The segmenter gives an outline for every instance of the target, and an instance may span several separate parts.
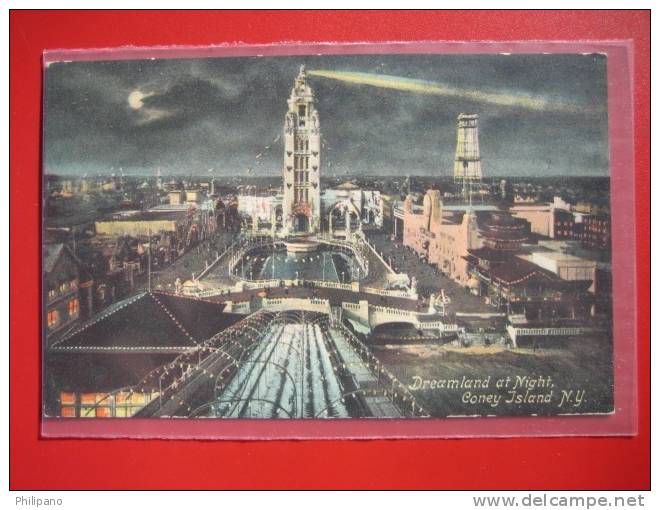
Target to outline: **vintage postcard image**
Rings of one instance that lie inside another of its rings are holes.
[[[532,54],[407,54],[50,60],[44,68],[43,214],[43,416],[64,421],[149,418],[298,419],[415,419],[501,416],[610,415],[614,410],[607,55],[596,53]]]

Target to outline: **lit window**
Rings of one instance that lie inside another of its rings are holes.
[[[47,316],[47,323],[49,328],[54,328],[59,322],[59,314],[57,310],[49,310]]]
[[[100,406],[96,408],[96,417],[99,418],[111,417],[111,407],[107,406]]]
[[[61,404],[66,405],[75,405],[75,394],[73,393],[65,392],[61,392],[60,397]]]
[[[77,316],[79,312],[79,301],[76,297],[75,299],[71,299],[68,303],[68,307],[69,315],[70,317]]]
[[[61,409],[61,417],[76,417],[76,410],[74,406],[62,406]]]

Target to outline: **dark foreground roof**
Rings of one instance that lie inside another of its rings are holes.
[[[44,245],[43,252],[43,267],[46,274],[50,273],[53,269],[60,256],[64,250],[65,244],[59,243],[57,244],[48,244]]]
[[[553,288],[566,291],[586,291],[591,284],[591,280],[567,280],[563,279],[556,274],[526,260],[515,257],[510,261],[496,266],[491,269],[491,274],[492,278],[507,285],[527,285],[531,283],[537,283],[549,288]]]
[[[525,260],[515,257],[513,257],[504,263],[496,265],[489,271],[492,278],[506,284],[513,285],[527,281],[533,278],[534,281],[549,282],[562,282],[561,278],[553,273]]]
[[[223,313],[224,304],[158,292],[146,292],[115,304],[87,322],[55,344],[51,349],[58,350],[70,349],[99,348],[118,349],[123,347],[140,349],[151,348],[180,348],[193,347],[241,318],[239,315]]]
[[[176,317],[184,328],[198,341],[204,341],[245,316],[241,315],[223,312],[225,305],[216,301],[207,300],[181,296],[162,292],[153,292],[154,296]]]
[[[94,392],[105,392],[136,384],[150,371],[169,362],[182,352],[195,346],[243,318],[241,314],[225,313],[223,303],[158,292],[146,292],[120,302],[116,303],[49,348],[45,356],[46,398],[52,398],[59,391]]]

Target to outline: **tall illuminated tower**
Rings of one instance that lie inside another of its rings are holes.
[[[315,107],[314,93],[308,83],[305,67],[301,66],[288,100],[288,110],[285,116],[284,135],[284,162],[283,175],[284,187],[283,214],[284,232],[289,233],[313,233],[318,231],[320,227],[320,136],[319,117]]]
[[[464,196],[468,195],[472,183],[476,183],[481,182],[482,176],[482,170],[479,146],[478,127],[478,114],[460,114],[457,119],[457,141],[454,165],[454,182],[461,185]]]

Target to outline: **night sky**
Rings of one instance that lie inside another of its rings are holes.
[[[272,142],[281,134],[290,90],[301,63],[315,71],[385,75],[386,88],[314,75],[309,78],[316,95],[323,141],[322,166],[323,175],[452,175],[456,135],[456,118],[459,113],[479,113],[482,163],[485,176],[608,175],[606,57],[599,55],[379,55],[365,56],[267,57],[51,63],[45,70],[44,159],[46,173],[86,175],[123,171],[127,174],[154,174],[159,166],[164,174],[199,174],[223,176],[244,175],[280,175],[282,164],[282,139]],[[414,80],[430,81],[435,93],[420,93],[410,86],[420,83]]]

